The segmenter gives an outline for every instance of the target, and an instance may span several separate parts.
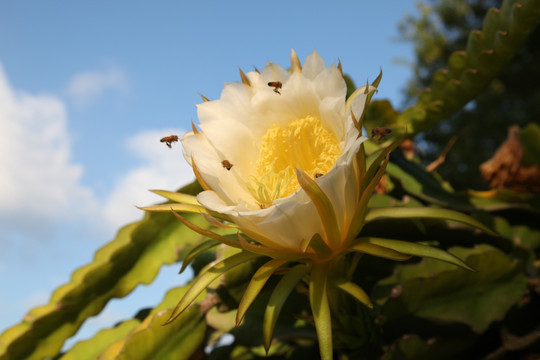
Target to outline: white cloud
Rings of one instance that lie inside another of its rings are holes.
[[[90,228],[104,224],[108,225],[103,233],[110,233],[129,222],[140,219],[144,213],[134,205],[145,205],[162,201],[157,195],[150,193],[148,189],[175,189],[194,180],[192,169],[183,158],[180,143],[174,143],[171,150],[158,140],[162,137],[171,134],[183,134],[184,130],[155,130],[139,133],[126,140],[126,148],[140,164],[110,185],[111,190],[105,199],[96,199],[92,189],[82,185],[83,166],[75,163],[71,158],[70,135],[67,129],[67,117],[65,105],[59,98],[51,95],[35,95],[13,90],[8,82],[0,64],[0,226],[3,230],[0,237],[17,238],[8,234],[23,234],[43,238],[46,233],[69,221],[79,221],[84,218]],[[0,247],[6,246],[7,242],[0,241]]]
[[[96,205],[91,190],[79,184],[84,169],[81,165],[73,163],[70,157],[70,138],[67,128],[67,118],[64,104],[56,97],[49,95],[35,95],[14,91],[7,80],[2,67],[0,65],[0,200],[0,227],[7,231],[26,232],[39,231],[53,222],[86,213]]]
[[[67,94],[76,106],[82,107],[88,105],[94,101],[104,93],[109,90],[114,90],[121,93],[127,91],[127,80],[125,75],[120,69],[114,68],[110,68],[106,71],[90,71],[78,73],[71,78],[67,87]]]
[[[175,143],[171,150],[158,140],[172,133],[181,135],[183,131],[155,130],[137,134],[126,141],[126,147],[140,165],[136,166],[110,185],[111,192],[102,199],[97,199],[93,190],[82,184],[83,165],[75,163],[72,158],[66,106],[57,96],[28,93],[14,90],[9,83],[0,63],[0,285],[10,289],[9,296],[0,298],[0,329],[17,322],[29,308],[48,301],[51,286],[56,287],[75,267],[89,261],[95,245],[102,243],[121,226],[129,222],[140,219],[144,214],[133,205],[146,205],[161,201],[159,197],[146,190],[158,188],[174,190],[194,179],[192,170],[183,158],[180,144]],[[50,285],[46,279],[52,277],[54,284]]]
[[[141,217],[143,213],[134,206],[141,206],[159,202],[164,199],[148,191],[150,189],[158,189],[175,190],[195,179],[191,168],[182,155],[181,145],[173,142],[171,150],[158,139],[171,134],[184,134],[184,130],[154,130],[138,133],[126,141],[126,146],[129,151],[142,162],[140,166],[125,174],[116,184],[106,203],[104,213],[107,219],[113,228],[117,228]]]

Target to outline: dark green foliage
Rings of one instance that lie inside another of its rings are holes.
[[[503,1],[483,0],[431,0],[428,5],[420,7],[422,14],[418,17],[408,17],[400,26],[405,39],[414,43],[416,54],[416,60],[413,68],[414,76],[406,90],[408,105],[426,98],[425,88],[432,87],[435,93],[443,84],[458,103],[457,112],[445,113],[440,122],[428,129],[417,138],[426,154],[425,163],[429,163],[439,156],[452,137],[457,136],[457,140],[438,172],[458,189],[472,188],[481,189],[487,187],[478,170],[479,165],[488,160],[506,137],[508,127],[516,124],[522,127],[540,120],[540,28],[537,24],[538,1]],[[470,79],[484,77],[474,90],[467,90],[465,85]],[[434,102],[433,96],[427,96],[428,101]],[[470,91],[478,97],[467,96]],[[456,85],[456,91],[448,89]],[[513,52],[509,47],[518,47]],[[452,85],[456,80],[461,83]],[[470,30],[482,30],[477,33]],[[531,22],[527,25],[528,16]]]

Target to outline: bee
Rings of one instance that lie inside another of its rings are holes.
[[[165,142],[168,147],[171,148],[171,143],[176,142],[179,140],[178,136],[176,135],[172,135],[164,137],[160,140],[161,143]]]
[[[273,91],[278,94],[280,94],[279,88],[280,90],[282,87],[282,83],[278,81],[273,81],[275,82],[268,82],[268,86],[270,87],[274,87]]]
[[[374,138],[378,138],[378,141],[381,141],[384,137],[392,132],[392,130],[387,128],[376,127],[372,129],[371,133],[371,137]]]
[[[222,166],[229,171],[230,171],[233,166],[234,165],[227,160],[223,160],[222,162]]]
[[[318,178],[324,175],[325,174],[319,173],[315,173],[314,177],[317,178]]]

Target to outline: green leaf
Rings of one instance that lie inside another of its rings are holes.
[[[200,347],[205,337],[206,328],[202,314],[198,309],[192,315],[183,317],[175,324],[168,326],[162,326],[163,322],[167,319],[178,300],[179,297],[183,296],[190,286],[173,288],[166,293],[163,299],[143,320],[133,319],[123,323],[111,329],[103,330],[91,339],[79,342],[63,356],[61,360],[74,359],[121,359],[126,357],[130,359],[165,359],[172,358],[187,359]],[[129,328],[121,329],[128,324],[132,324]],[[185,327],[187,331],[181,328]]]
[[[460,222],[479,229],[493,236],[499,236],[496,233],[477,220],[465,214],[453,210],[437,208],[425,207],[414,208],[410,207],[395,207],[391,208],[378,208],[369,210],[365,218],[366,222],[374,221],[382,219],[396,219],[419,218],[433,219]]]
[[[428,258],[417,264],[395,266],[395,274],[378,282],[373,293],[377,303],[382,306],[383,322],[400,322],[403,316],[412,315],[441,323],[463,323],[469,325],[476,333],[483,333],[493,321],[502,320],[511,307],[520,303],[523,295],[527,292],[527,278],[522,272],[520,264],[508,257],[499,250],[488,245],[479,245],[472,249],[456,247],[449,249],[479,271],[472,273]]]
[[[470,190],[465,193],[456,193],[450,188],[435,174],[431,174],[426,172],[424,167],[415,162],[406,160],[401,156],[396,156],[391,163],[389,163],[386,170],[387,174],[391,176],[392,180],[400,184],[406,192],[426,202],[440,206],[452,208],[456,210],[467,212],[475,211],[479,209],[490,211],[495,211],[509,209],[523,209],[537,212],[540,207],[540,198],[537,194],[512,191],[508,189],[502,189],[487,191],[474,191]]]
[[[390,249],[394,250],[400,253],[416,256],[431,258],[449,263],[471,271],[475,271],[460,259],[450,253],[440,249],[422,244],[405,241],[371,237],[361,237],[356,240],[360,242],[366,242]]]
[[[238,326],[242,320],[246,312],[250,306],[262,289],[272,274],[280,267],[288,261],[286,260],[275,259],[268,262],[261,266],[253,276],[239,304],[237,313],[236,318],[236,326]]]
[[[66,353],[59,360],[70,360],[93,359],[97,359],[101,353],[105,351],[109,346],[125,338],[133,329],[139,325],[141,321],[137,319],[130,319],[132,320],[125,321],[117,325],[111,329],[105,329],[100,331],[93,337],[87,340],[81,341],[75,345]]]
[[[409,130],[409,135],[413,136],[429,128],[441,120],[449,118],[474,98],[502,71],[504,67],[518,52],[536,26],[540,17],[540,7],[536,0],[525,0],[518,3],[512,0],[503,0],[500,11],[490,10],[484,19],[482,30],[471,30],[465,53],[460,51],[450,57],[449,69],[437,73],[432,80],[432,86],[424,90],[420,96],[418,103],[405,110],[398,118],[398,124],[406,125]]]
[[[276,286],[267,304],[263,320],[263,344],[267,353],[270,348],[274,329],[281,310],[285,302],[285,301],[296,285],[309,271],[309,267],[305,265],[297,265],[288,271],[279,282]]]
[[[189,360],[195,352],[202,344],[205,338],[207,328],[204,315],[198,306],[193,306],[188,309],[174,322],[165,326],[162,325],[172,314],[171,309],[150,316],[125,340],[121,351],[114,360],[151,359],[162,360],[168,359]]]
[[[70,282],[60,287],[52,294],[49,304],[32,309],[25,317],[23,322],[5,331],[0,337],[0,359],[41,359],[57,355],[66,339],[74,335],[86,319],[99,313],[110,299],[123,297],[130,293],[137,285],[150,283],[154,279],[162,265],[178,261],[177,251],[188,244],[198,241],[200,236],[184,226],[169,213],[146,214],[143,220],[129,225],[121,229],[114,240],[97,251],[91,263],[76,270],[72,275]],[[193,223],[198,223],[202,226],[208,226],[200,215],[190,214],[185,216]],[[198,193],[201,187],[194,183],[180,190],[187,193]]]

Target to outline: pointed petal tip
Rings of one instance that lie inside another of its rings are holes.
[[[291,60],[290,58],[291,64],[291,68],[292,72],[301,72],[302,70],[302,66],[300,61],[294,49],[291,49]]]
[[[195,134],[199,134],[200,132],[196,127],[196,126],[193,121],[194,120],[191,120],[191,124],[193,133]]]
[[[241,79],[241,80],[244,85],[251,86],[251,84],[248,78],[239,66],[239,71]]]

